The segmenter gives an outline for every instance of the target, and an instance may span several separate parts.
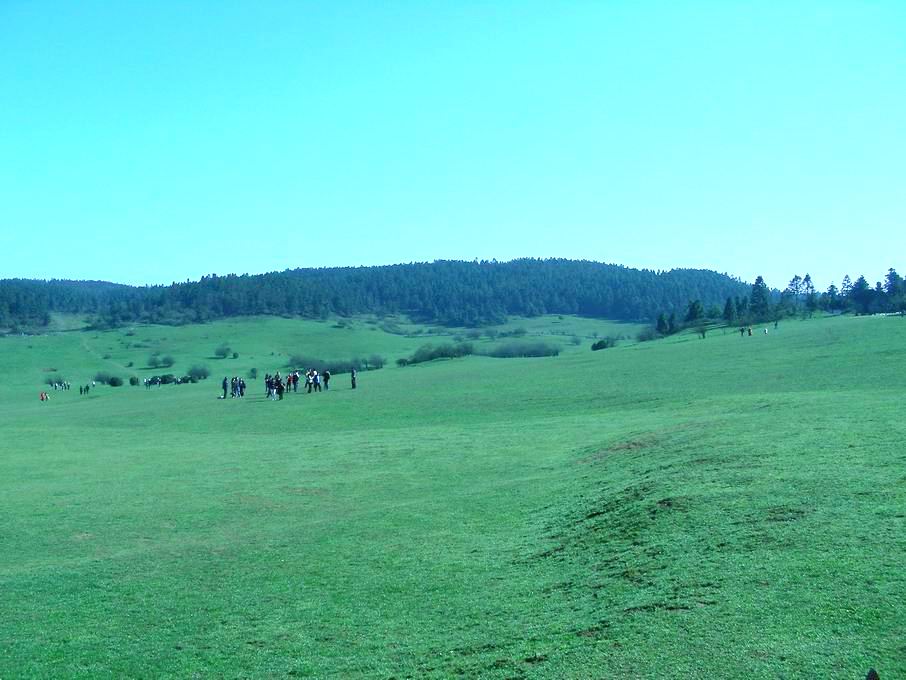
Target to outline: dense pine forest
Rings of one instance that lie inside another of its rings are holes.
[[[524,259],[507,262],[441,261],[388,266],[300,269],[256,275],[207,275],[199,281],[160,286],[135,287],[95,281],[37,280],[9,279],[0,281],[0,327],[47,325],[52,312],[84,314],[95,327],[111,327],[130,322],[191,323],[234,316],[263,314],[324,318],[330,315],[405,313],[419,320],[451,326],[475,326],[504,322],[508,315],[533,316],[548,313],[572,314],[622,320],[654,320],[661,312],[683,314],[691,300],[699,302],[703,310],[723,308],[727,299],[746,298],[752,287],[725,274],[707,270],[681,269],[659,272],[587,261]],[[819,295],[812,290],[795,291],[817,307],[830,296],[833,307],[841,309],[849,296],[857,311],[884,310],[895,307],[903,280],[892,270],[887,282],[865,291],[864,277],[850,290],[833,291]]]

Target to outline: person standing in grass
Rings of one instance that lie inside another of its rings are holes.
[[[357,385],[357,372],[355,368],[353,368],[351,372],[351,389],[356,389]]]
[[[226,376],[225,376],[222,381],[223,399],[226,399],[227,397],[228,381]]]
[[[331,375],[329,369],[326,369],[323,374],[323,378],[324,390],[327,391],[329,390],[329,382]]]

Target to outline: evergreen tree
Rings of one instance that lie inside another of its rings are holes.
[[[848,296],[852,303],[857,314],[865,314],[869,313],[874,297],[874,291],[868,283],[864,276],[860,276],[852,285]]]
[[[676,333],[679,329],[677,325],[675,313],[671,312],[671,313],[668,319],[668,334],[672,334]]]
[[[667,319],[665,314],[662,311],[657,318],[656,328],[657,332],[661,335],[665,335],[669,334],[669,327]]]
[[[732,297],[728,297],[725,304],[722,318],[726,321],[729,326],[736,322],[737,315],[736,314],[736,306]]]
[[[700,300],[694,300],[688,302],[687,311],[684,320],[687,323],[691,323],[703,318],[706,315],[704,309]]]
[[[770,294],[762,276],[758,276],[751,290],[749,306],[750,311],[753,316],[755,321],[763,321],[768,319],[770,314]]]

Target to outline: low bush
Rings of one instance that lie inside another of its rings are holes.
[[[659,334],[654,326],[648,326],[643,329],[638,333],[636,337],[639,342],[645,342],[654,340],[660,338]]]
[[[232,351],[230,347],[224,343],[219,346],[215,349],[214,355],[219,358],[223,359],[230,355],[231,351]]]
[[[292,370],[301,370],[314,369],[322,372],[328,369],[333,375],[351,372],[353,369],[357,370],[371,370],[382,367],[383,363],[380,366],[372,365],[367,361],[357,358],[343,360],[337,359],[325,359],[299,354],[290,357],[287,367]]]
[[[474,353],[474,348],[472,343],[463,342],[455,344],[447,343],[439,345],[428,344],[421,347],[407,360],[408,364],[416,364],[443,358],[457,358],[467,356]]]
[[[207,366],[201,365],[194,365],[189,368],[187,375],[194,380],[192,381],[195,382],[208,378],[210,376],[210,372]]]
[[[124,383],[123,379],[117,376],[109,376],[108,381],[107,379],[107,384],[112,387],[118,387],[123,385]]]
[[[109,384],[110,380],[117,377],[105,371],[101,371],[96,373],[94,377],[94,381],[103,384]],[[119,383],[122,384],[122,382]]]
[[[591,347],[592,351],[596,351],[609,348],[616,346],[618,341],[616,337],[608,336],[594,343],[593,343]]]
[[[510,342],[492,349],[485,355],[497,358],[547,357],[552,356],[557,356],[560,351],[559,347],[543,342]]]
[[[129,383],[131,386],[135,386],[139,385],[139,378],[135,376],[131,376],[129,379]]]

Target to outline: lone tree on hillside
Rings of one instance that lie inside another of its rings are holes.
[[[222,359],[230,355],[232,350],[225,342],[215,349],[215,356]]]

